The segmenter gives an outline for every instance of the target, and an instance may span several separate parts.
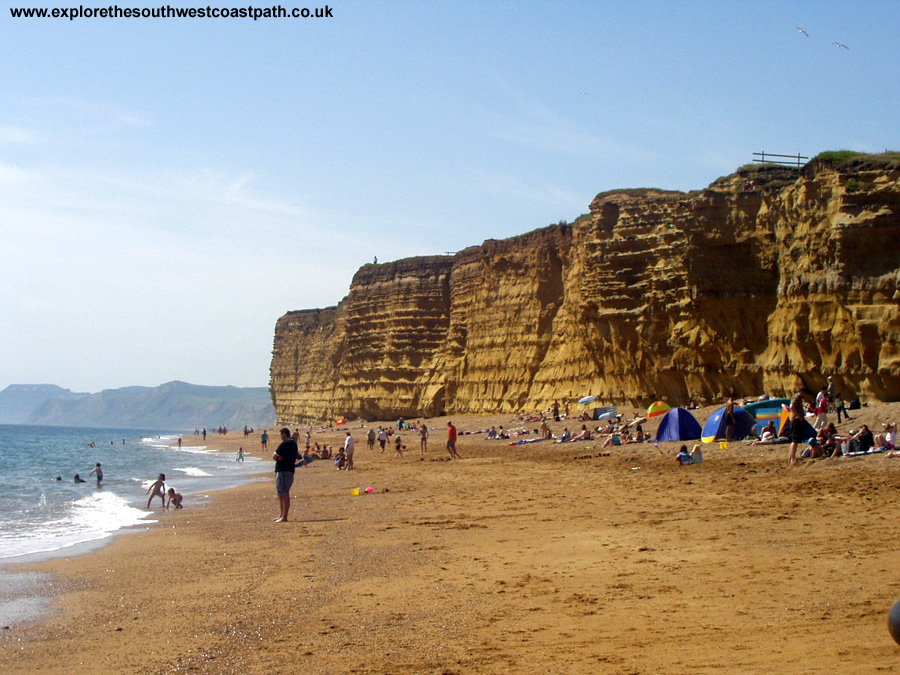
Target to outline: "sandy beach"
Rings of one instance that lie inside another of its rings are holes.
[[[210,505],[159,513],[159,523],[88,554],[52,560],[24,568],[51,575],[54,610],[38,623],[11,626],[0,635],[0,670],[4,673],[428,673],[439,675],[486,673],[855,673],[898,672],[900,651],[886,629],[887,612],[899,596],[900,460],[879,456],[804,461],[789,469],[786,446],[704,445],[704,463],[682,467],[673,460],[678,444],[644,444],[602,449],[599,442],[513,446],[465,432],[495,426],[537,428],[505,416],[458,417],[460,461],[446,461],[446,417],[427,421],[433,429],[427,457],[420,457],[417,437],[405,431],[406,457],[395,460],[392,443],[383,454],[365,449],[364,430],[350,424],[357,442],[356,472],[336,471],[328,460],[297,471],[290,523],[276,524],[277,503],[272,480],[216,493]],[[900,403],[865,407],[841,430],[898,419]],[[258,433],[249,445],[239,433],[210,444],[232,453],[239,445],[260,456]],[[314,432],[315,441],[338,445],[345,431]],[[354,487],[374,491],[352,496]]]

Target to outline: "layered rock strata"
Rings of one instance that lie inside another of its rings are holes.
[[[594,394],[607,404],[643,404],[658,397],[674,403],[716,401],[728,395],[787,394],[802,382],[818,388],[833,374],[842,393],[882,400],[900,399],[900,260],[895,246],[900,229],[900,172],[894,169],[840,169],[825,163],[810,163],[801,171],[777,168],[741,171],[694,193],[630,190],[598,195],[587,214],[571,225],[561,224],[502,241],[490,240],[450,256],[411,259],[362,267],[353,278],[348,296],[337,307],[288,313],[277,322],[271,370],[271,391],[279,419],[286,422],[344,416],[373,418],[544,409],[551,400]]]

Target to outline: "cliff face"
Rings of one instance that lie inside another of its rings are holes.
[[[782,168],[738,173],[691,194],[639,189],[598,195],[589,214],[570,225],[555,226],[503,241],[489,241],[449,257],[419,258],[363,267],[354,277],[348,296],[335,308],[288,313],[277,322],[271,373],[272,397],[281,421],[342,416],[383,418],[457,412],[513,411],[546,407],[553,398],[575,398],[591,393],[612,404],[662,398],[677,403],[723,399],[732,389],[740,395],[789,393],[802,382],[818,388],[831,373],[842,392],[883,400],[900,399],[900,259],[894,244],[900,230],[900,172],[893,169],[842,169],[814,162],[799,172]]]

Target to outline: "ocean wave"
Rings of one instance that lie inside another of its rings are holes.
[[[71,503],[66,511],[58,517],[42,522],[22,522],[16,527],[0,532],[0,558],[7,558],[38,553],[47,553],[105,538],[126,527],[157,522],[146,518],[152,514],[131,506],[121,497],[111,492],[97,492]]]
[[[173,471],[183,472],[182,473],[188,476],[197,477],[205,477],[213,475],[204,470],[196,467],[175,467]]]

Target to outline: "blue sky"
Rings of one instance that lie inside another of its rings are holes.
[[[213,19],[12,19],[8,7],[64,7],[39,0],[0,2],[0,303],[0,389],[11,383],[55,383],[81,392],[179,379],[197,383],[266,386],[275,322],[285,311],[333,305],[345,295],[354,271],[365,262],[439,253],[524,232],[585,213],[597,192],[624,187],[699,189],[751,160],[757,151],[808,154],[843,148],[872,152],[900,148],[897,105],[900,100],[900,2],[831,2],[378,2],[334,1],[332,19]],[[123,0],[121,7],[154,6]]]

